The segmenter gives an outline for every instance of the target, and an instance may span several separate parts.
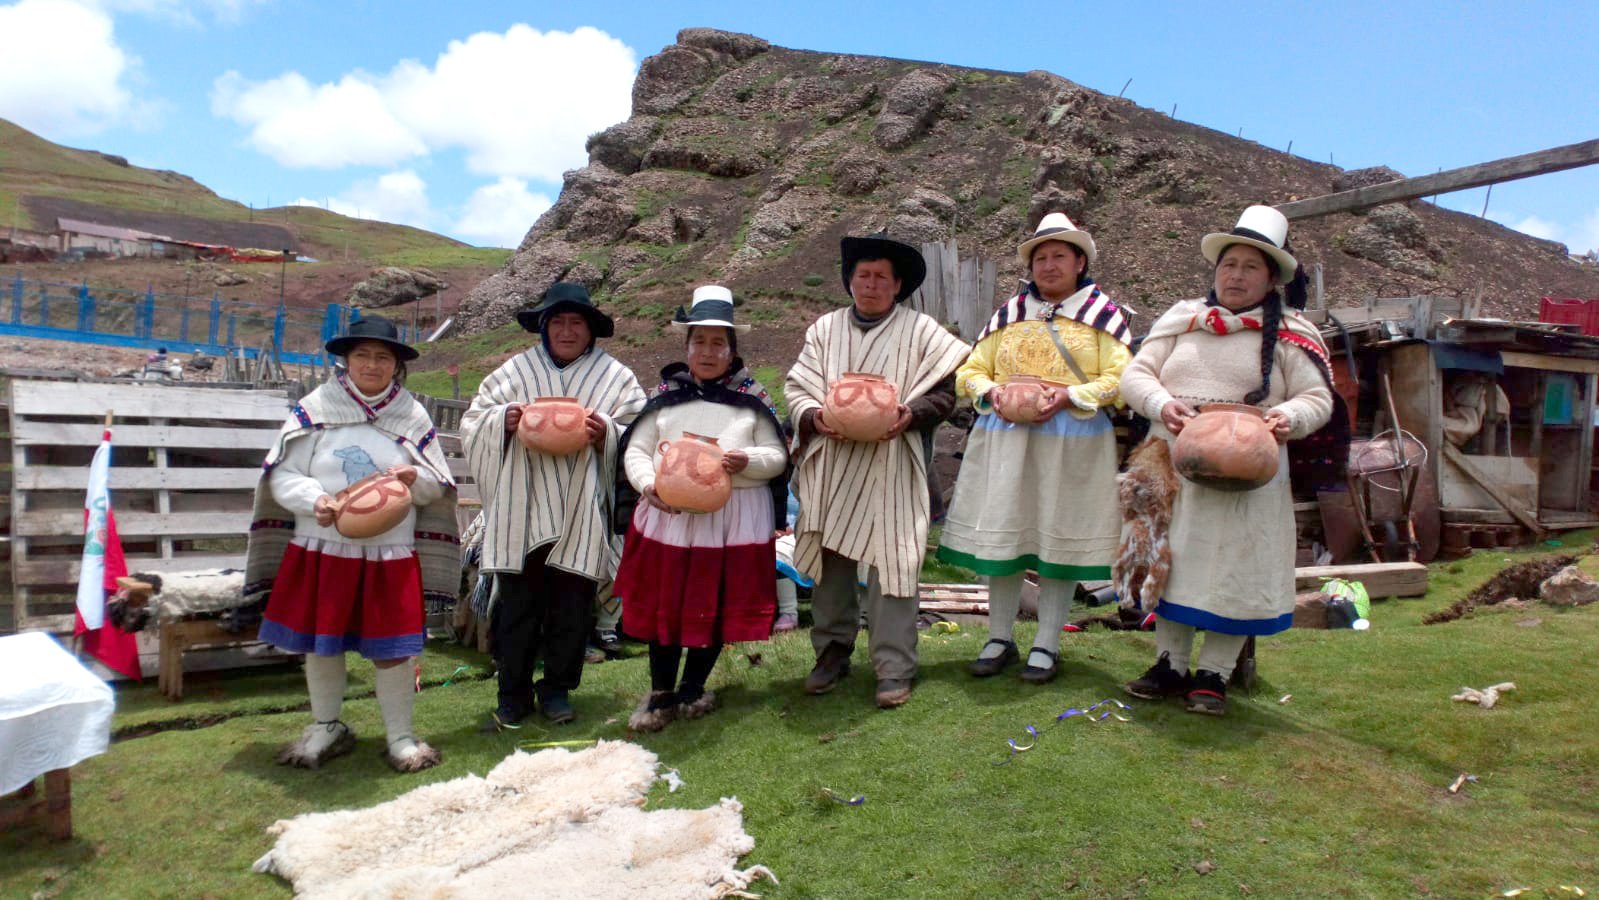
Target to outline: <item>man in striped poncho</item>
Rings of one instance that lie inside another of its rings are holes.
[[[481,571],[495,576],[490,622],[498,674],[498,704],[488,727],[496,728],[519,721],[538,708],[551,722],[564,723],[576,718],[568,694],[580,684],[586,640],[593,627],[596,586],[615,576],[621,543],[610,527],[618,439],[647,400],[631,370],[596,346],[594,339],[613,335],[613,321],[595,307],[581,284],[553,284],[539,305],[517,312],[518,323],[540,336],[540,343],[513,357],[485,379],[462,421],[463,444],[484,501],[484,534]],[[514,436],[525,404],[539,397],[572,397],[592,411],[586,421],[589,443],[572,455],[554,456],[524,447]],[[544,677],[534,685],[535,662],[543,657]]]
[[[917,249],[880,235],[844,239],[841,246],[843,282],[854,304],[819,318],[807,331],[799,358],[787,377],[785,393],[796,427],[794,484],[801,508],[795,527],[795,566],[814,581],[812,642],[818,659],[804,686],[809,694],[829,692],[848,671],[859,623],[858,579],[867,585],[864,598],[870,633],[870,654],[877,679],[876,702],[880,708],[896,707],[908,701],[916,671],[918,577],[930,523],[930,501],[922,436],[950,414],[955,404],[954,372],[971,349],[930,317],[902,305],[925,277],[925,263]],[[826,420],[823,407],[829,385],[847,373],[878,373],[898,388],[899,420],[880,441],[861,442],[844,439]]]

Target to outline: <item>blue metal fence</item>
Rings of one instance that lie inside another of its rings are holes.
[[[29,280],[19,274],[11,281],[0,317],[0,334],[84,343],[150,349],[166,347],[180,353],[202,350],[211,355],[240,354],[252,359],[268,344],[284,364],[325,365],[324,344],[360,318],[360,310],[339,304],[328,304],[322,313],[222,300],[218,294],[208,298],[123,290]],[[410,326],[397,322],[403,342],[414,342],[420,338]]]

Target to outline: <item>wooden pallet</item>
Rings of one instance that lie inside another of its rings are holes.
[[[946,613],[988,614],[988,587],[984,584],[951,584],[923,583],[919,586],[919,611]]]
[[[117,384],[32,381],[11,384],[12,482],[12,580],[17,628],[68,631],[82,548],[83,508],[89,462],[102,436],[106,412],[113,412],[113,455],[109,482],[117,525],[130,569],[178,571],[242,565],[254,488],[259,478],[261,460],[274,441],[288,407],[282,391],[222,391],[149,383]]]

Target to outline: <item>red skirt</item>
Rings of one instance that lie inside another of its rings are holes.
[[[707,647],[715,644],[769,639],[776,608],[776,564],[771,493],[765,486],[735,489],[726,507],[710,514],[667,514],[640,501],[626,536],[613,594],[623,599],[623,632],[636,639],[674,646]]]
[[[399,659],[419,654],[423,648],[425,625],[419,560],[411,548],[402,546],[363,546],[297,536],[287,550],[272,587],[258,637],[288,652],[335,656],[351,650],[374,660]]]

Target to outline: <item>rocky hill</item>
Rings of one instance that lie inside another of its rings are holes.
[[[639,68],[630,119],[589,138],[589,165],[568,173],[558,202],[534,225],[507,266],[474,289],[461,309],[469,331],[503,324],[522,297],[535,297],[557,278],[583,282],[616,314],[623,345],[646,351],[661,341],[658,325],[695,284],[715,279],[734,287],[757,322],[797,327],[842,299],[837,274],[837,238],[886,226],[892,235],[913,242],[956,237],[963,253],[998,259],[1001,292],[1015,285],[1014,247],[1045,211],[1060,209],[1094,233],[1101,251],[1095,274],[1113,295],[1140,310],[1144,328],[1169,302],[1207,290],[1210,275],[1196,248],[1202,233],[1228,228],[1249,202],[1274,204],[1401,176],[1389,169],[1347,171],[1280,152],[1092,91],[1047,72],[1009,73],[902,60],[789,50],[748,35],[690,28]],[[1296,222],[1290,235],[1301,261],[1323,263],[1327,298],[1334,307],[1374,296],[1483,293],[1485,314],[1535,318],[1539,295],[1599,296],[1599,267],[1571,259],[1562,245],[1533,238],[1484,220],[1417,202]]]

